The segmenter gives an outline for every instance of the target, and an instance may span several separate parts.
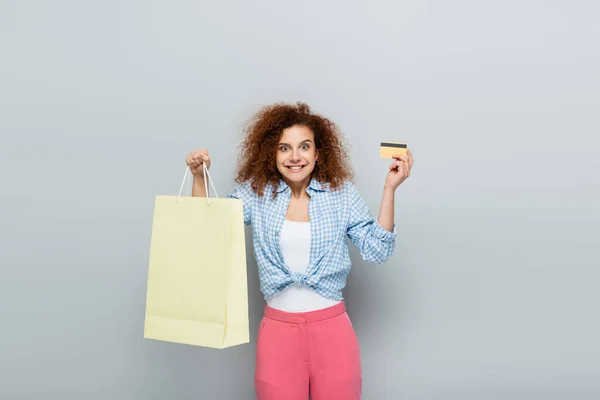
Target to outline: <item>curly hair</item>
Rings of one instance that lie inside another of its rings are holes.
[[[328,184],[331,190],[337,190],[343,185],[345,180],[352,180],[353,174],[350,166],[344,138],[335,123],[320,115],[312,113],[310,108],[306,103],[299,102],[295,105],[278,103],[263,108],[247,121],[245,128],[245,138],[240,145],[241,150],[238,159],[237,175],[235,179],[236,183],[250,182],[251,187],[259,196],[263,196],[264,190],[269,182],[273,185],[273,199],[277,196],[277,190],[282,176],[276,166],[276,153],[278,144],[284,129],[297,125],[309,128],[314,135],[316,149],[319,155],[319,159],[311,175],[322,184]]]

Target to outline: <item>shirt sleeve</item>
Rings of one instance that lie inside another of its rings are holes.
[[[382,227],[376,219],[372,217],[367,205],[362,198],[352,183],[348,182],[349,198],[350,205],[349,210],[349,217],[347,229],[347,235],[360,252],[362,258],[366,261],[379,264],[386,262],[392,256],[395,246],[395,239],[397,234],[395,223],[391,232]]]
[[[227,198],[233,199],[237,199],[242,200],[243,204],[244,223],[246,226],[251,224],[252,207],[254,195],[253,191],[249,184],[245,183],[241,183],[236,185],[234,192],[228,195],[227,194]]]

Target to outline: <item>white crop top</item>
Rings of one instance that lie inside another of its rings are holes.
[[[300,222],[290,221],[285,219],[280,236],[280,248],[285,262],[292,272],[304,273],[309,263],[311,244],[310,222]],[[291,284],[285,291],[267,300],[267,304],[273,308],[288,312],[305,312],[317,310],[329,307],[339,303],[341,301],[326,298],[318,294],[309,286],[295,284]]]

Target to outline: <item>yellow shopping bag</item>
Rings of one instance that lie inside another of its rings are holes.
[[[220,349],[249,342],[248,300],[245,238],[242,201],[236,199],[180,196],[188,174],[187,170],[178,196],[156,196],[152,229],[144,333],[145,338]],[[205,177],[208,172],[205,167]]]

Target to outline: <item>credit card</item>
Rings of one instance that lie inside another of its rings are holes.
[[[401,155],[405,157],[407,156],[407,143],[391,142],[381,142],[380,153],[380,158],[393,158],[393,155],[397,154]]]

